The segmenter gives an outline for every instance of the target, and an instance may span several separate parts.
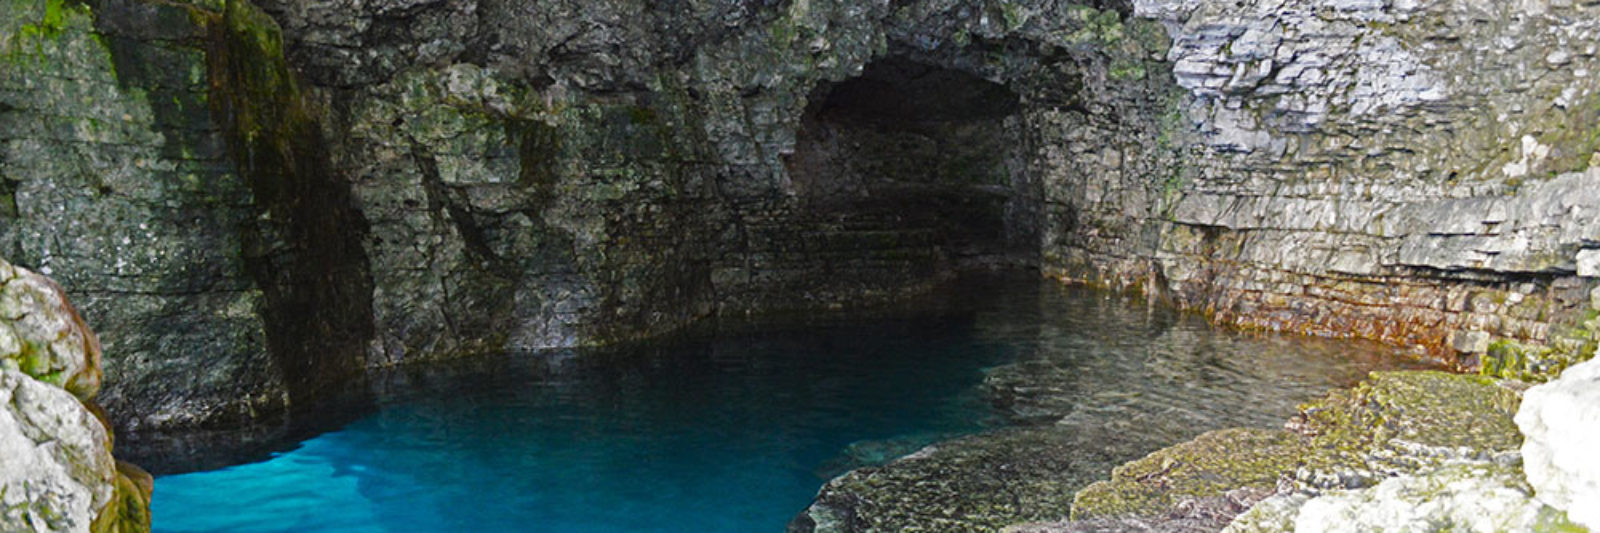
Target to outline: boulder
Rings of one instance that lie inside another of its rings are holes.
[[[1567,369],[1557,380],[1531,388],[1526,392],[1515,420],[1525,437],[1521,448],[1527,479],[1535,491],[1539,500],[1551,506],[1567,511],[1572,521],[1594,529],[1600,529],[1600,490],[1600,456],[1594,452],[1600,445],[1600,360],[1591,360]]]
[[[150,476],[131,464],[121,464],[112,457],[112,430],[91,401],[100,383],[100,347],[97,339],[53,280],[0,260],[0,532],[65,532],[132,533],[149,531]]]

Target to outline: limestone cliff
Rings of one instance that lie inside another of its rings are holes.
[[[1594,343],[1584,313],[1597,271],[1594,151],[1600,111],[1587,81],[1595,62],[1597,6],[1571,2],[1091,0],[647,1],[368,0],[304,1],[23,0],[0,7],[0,46],[10,66],[0,74],[0,252],[63,278],[108,342],[106,405],[131,430],[238,427],[268,421],[343,388],[363,368],[498,350],[605,343],[660,333],[712,314],[864,304],[921,289],[965,265],[1034,264],[1053,277],[1148,291],[1234,324],[1403,343],[1497,375],[1548,376]]]

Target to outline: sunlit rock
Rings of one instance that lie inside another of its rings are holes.
[[[1300,533],[1355,531],[1435,531],[1442,530],[1493,533],[1515,531],[1550,531],[1567,525],[1560,513],[1541,504],[1532,498],[1532,491],[1522,480],[1519,470],[1513,466],[1486,464],[1453,465],[1422,475],[1391,478],[1371,488],[1333,492],[1311,499],[1296,495],[1278,497],[1259,504],[1233,521],[1224,531],[1230,533],[1293,531]]]
[[[1597,451],[1600,447],[1600,360],[1592,360],[1566,369],[1559,379],[1533,388],[1526,392],[1515,421],[1525,436],[1522,453],[1528,481],[1536,491],[1539,500],[1566,511],[1572,520],[1594,529],[1600,529],[1600,455]]]
[[[151,488],[149,476],[131,465],[119,464],[112,456],[112,435],[107,423],[89,407],[100,380],[99,343],[56,284],[45,277],[0,260],[0,532],[62,532],[129,533],[149,530],[148,500]]]

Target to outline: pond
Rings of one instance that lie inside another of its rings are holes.
[[[424,368],[388,370],[370,381],[377,404],[352,421],[257,462],[157,478],[153,503],[154,529],[163,532],[195,532],[780,531],[828,478],[854,467],[882,463],[938,440],[1012,424],[1048,422],[1050,413],[1105,413],[1126,423],[1116,410],[1129,408],[1156,425],[1169,417],[1189,433],[1228,426],[1277,424],[1292,414],[1294,405],[1330,388],[1352,384],[1372,369],[1410,365],[1392,349],[1370,344],[1244,333],[1212,327],[1203,318],[1096,291],[1059,286],[1030,273],[973,275],[920,299],[877,310],[716,321],[668,338],[609,349],[508,354]],[[1057,387],[1018,386],[1017,375],[1059,374]],[[1152,431],[1143,447],[1159,447],[1184,436]]]

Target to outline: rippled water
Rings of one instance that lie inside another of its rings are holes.
[[[856,466],[884,461],[935,440],[1001,425],[1124,410],[1123,424],[1174,428],[1170,440],[1204,427],[1279,423],[1295,404],[1329,387],[1350,384],[1372,368],[1399,364],[1373,345],[1242,334],[1210,328],[1203,320],[1084,290],[1064,288],[1026,276],[981,276],[904,306],[875,312],[775,319],[711,327],[649,344],[601,351],[510,355],[381,376],[373,382],[378,408],[360,419],[259,462],[156,479],[154,529],[166,532],[662,531],[727,532],[777,531],[807,504],[826,478]]]

